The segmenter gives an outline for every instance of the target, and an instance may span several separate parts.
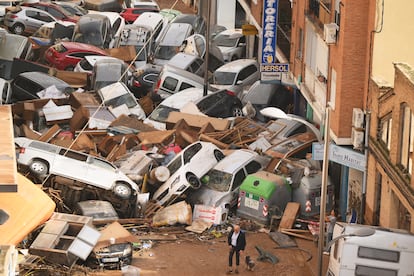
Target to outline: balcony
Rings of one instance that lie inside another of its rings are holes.
[[[324,24],[331,23],[331,9],[332,3],[331,5],[332,0],[310,0],[309,3],[308,15],[322,28]]]

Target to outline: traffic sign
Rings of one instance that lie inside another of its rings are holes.
[[[245,35],[254,35],[258,34],[258,30],[257,29],[254,25],[250,24],[246,24],[242,25],[242,34]]]

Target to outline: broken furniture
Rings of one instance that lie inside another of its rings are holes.
[[[73,265],[80,257],[83,261],[88,257],[100,237],[101,233],[92,226],[92,218],[82,216],[59,213],[54,213],[49,221],[47,221],[41,232],[38,235],[29,248],[29,253],[35,255],[45,257],[45,260],[53,263],[57,263],[68,266]]]

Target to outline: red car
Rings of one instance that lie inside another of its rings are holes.
[[[155,8],[151,8],[149,7],[147,8],[127,8],[123,10],[120,14],[125,20],[128,23],[133,23],[142,13],[147,12],[159,12],[159,9]]]
[[[27,6],[45,11],[49,13],[54,17],[59,20],[72,22],[77,23],[79,20],[79,16],[73,15],[72,15],[60,6],[53,3],[47,2],[37,2],[33,3],[24,3],[21,5],[26,6]]]
[[[78,62],[86,56],[91,55],[99,55],[106,56],[107,54],[105,51],[99,48],[92,45],[82,43],[74,42],[60,42],[48,48],[45,53],[44,56],[45,61],[51,66],[59,70],[73,70]]]

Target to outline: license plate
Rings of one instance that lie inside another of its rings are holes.
[[[119,258],[117,257],[114,257],[110,258],[102,258],[101,262],[103,263],[118,262],[119,260]]]
[[[253,209],[258,210],[259,208],[259,201],[245,197],[245,206]]]

